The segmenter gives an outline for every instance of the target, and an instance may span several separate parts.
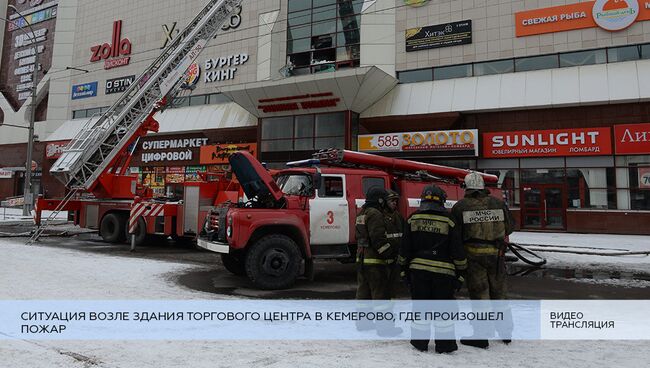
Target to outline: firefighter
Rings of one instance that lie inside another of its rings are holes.
[[[370,300],[386,301],[393,297],[394,287],[391,286],[391,279],[398,277],[394,272],[398,249],[395,245],[397,238],[388,239],[388,231],[389,225],[385,213],[388,194],[384,188],[378,187],[371,187],[367,193],[365,203],[356,218],[357,260],[358,269],[357,276],[358,283],[356,297],[357,301]],[[395,327],[393,322],[380,322],[373,324],[366,321],[357,323],[357,330],[365,330],[376,328],[378,336],[394,336],[401,333],[403,329]],[[390,310],[391,306],[390,302],[374,302],[372,306],[375,312],[385,312]],[[360,310],[367,310],[371,307],[360,302]]]
[[[400,247],[402,235],[403,237],[404,220],[398,210],[399,194],[391,189],[387,189],[386,206],[384,210],[384,214],[387,222],[387,240],[390,242],[397,253]],[[399,265],[395,261],[390,273],[389,282],[390,287],[389,292],[389,298],[393,300],[396,296],[400,283],[399,275],[400,271]]]
[[[452,213],[460,222],[463,244],[468,257],[468,265],[467,284],[470,300],[499,300],[506,299],[506,276],[504,254],[506,246],[505,237],[513,232],[512,217],[504,201],[491,196],[484,183],[483,177],[479,173],[473,172],[465,176],[465,196],[453,206]],[[504,309],[506,316],[503,323],[497,324],[497,331],[505,344],[510,343],[510,336],[512,329],[510,311]],[[490,345],[484,336],[477,339],[470,338],[460,340],[462,344],[485,349]],[[488,332],[483,331],[483,335],[492,335],[494,331]]]
[[[456,222],[445,208],[446,194],[442,189],[435,185],[428,185],[423,188],[419,210],[412,214],[407,220],[399,256],[399,261],[402,271],[402,275],[410,285],[413,300],[453,300],[455,292],[462,284],[467,265],[465,254]],[[439,322],[434,323],[435,331],[435,352],[440,353],[450,353],[458,349],[456,341],[453,322]],[[410,344],[420,351],[427,351],[431,335],[430,327],[428,322],[424,323],[416,321],[412,324]]]

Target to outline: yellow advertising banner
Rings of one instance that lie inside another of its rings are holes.
[[[367,135],[362,135],[358,136],[358,150],[368,152],[397,152],[418,151],[435,152],[435,156],[478,156],[478,130],[474,129],[467,129],[463,130],[429,131],[411,132],[391,133]]]

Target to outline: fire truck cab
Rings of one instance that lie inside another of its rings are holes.
[[[419,207],[419,199],[423,186],[434,182],[448,193],[447,206],[451,207],[463,195],[463,191],[458,184],[425,175],[397,175],[385,170],[350,167],[316,166],[290,168],[278,171],[272,176],[256,159],[246,152],[237,152],[230,157],[232,168],[249,200],[230,207],[215,208],[206,219],[202,233],[198,240],[199,247],[222,254],[223,265],[232,273],[248,277],[257,287],[264,289],[278,289],[290,287],[300,273],[304,259],[304,274],[311,278],[313,274],[313,261],[317,259],[337,259],[352,263],[356,254],[355,223],[357,215],[365,201],[365,195],[370,188],[376,186],[394,190],[400,193],[399,211],[405,218]]]

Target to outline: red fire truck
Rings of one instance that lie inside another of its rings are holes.
[[[179,92],[188,69],[208,43],[235,12],[243,0],[209,0],[205,6],[186,27],[143,72],[108,110],[90,121],[64,149],[60,157],[51,168],[50,173],[65,184],[69,191],[64,199],[38,198],[36,205],[36,221],[39,226],[29,241],[37,240],[44,230],[47,223],[61,211],[72,211],[75,223],[85,228],[98,229],[105,241],[118,242],[126,239],[130,212],[137,215],[133,219],[135,225],[136,243],[141,243],[148,234],[182,237],[195,237],[209,208],[224,201],[237,202],[240,195],[239,184],[222,175],[214,180],[207,178],[202,182],[185,184],[182,198],[153,199],[151,191],[137,186],[137,178],[128,172],[133,151],[128,147],[135,147],[139,139],[150,131],[158,132],[158,124],[153,115],[167,107],[166,101],[172,101]],[[41,225],[41,214],[43,210],[52,210],[51,216]]]
[[[232,168],[249,200],[234,206],[222,206],[210,211],[198,241],[199,247],[222,254],[223,265],[232,273],[248,277],[257,287],[264,289],[278,289],[290,287],[298,276],[304,262],[303,274],[309,278],[313,277],[313,262],[317,259],[335,259],[351,261],[356,253],[355,224],[356,215],[365,201],[365,194],[373,185],[392,189],[400,193],[399,209],[404,218],[417,209],[422,188],[429,183],[436,183],[448,193],[447,206],[451,207],[464,193],[461,185],[468,170],[336,149],[317,152],[313,159],[291,163],[289,168],[277,171],[273,177],[253,156],[246,152],[235,153],[229,158]],[[497,184],[497,176],[482,173],[486,184]],[[491,187],[492,195],[503,196],[497,188]]]

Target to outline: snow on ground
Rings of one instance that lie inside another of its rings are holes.
[[[34,245],[25,245],[27,238],[17,238],[4,239],[0,238],[0,258],[2,262],[0,269],[0,299],[176,299],[209,298],[212,294],[195,292],[177,285],[166,279],[169,273],[180,273],[195,266],[154,260],[107,256],[57,248]]]
[[[33,216],[23,216],[23,212],[22,208],[16,208],[0,207],[0,222],[33,222]],[[67,211],[62,211],[57,214],[56,219],[59,220],[66,220],[68,215]],[[42,211],[42,219],[47,219],[52,213],[52,211]]]
[[[109,368],[133,367],[154,368],[179,366],[198,367],[328,367],[432,367],[558,367],[590,368],[596,366],[638,367],[647,366],[647,341],[515,341],[509,347],[494,341],[489,350],[480,350],[460,345],[460,350],[450,355],[417,352],[405,341],[111,341],[13,341],[0,341],[0,367],[105,367]],[[0,300],[33,299],[215,299],[216,295],[189,290],[174,283],[170,278],[170,273],[178,273],[201,266],[81,252],[59,248],[24,245],[26,239],[0,239]]]
[[[342,341],[338,342],[324,341],[157,341],[67,341],[32,344],[28,342],[11,342],[0,350],[0,357],[8,367],[129,367],[152,368],[185,366],[194,368],[237,367],[262,367],[279,368],[300,367],[323,368],[353,368],[424,367],[428,368],[445,367],[498,367],[502,368],[553,367],[589,368],[606,366],[627,367],[647,367],[647,341],[516,341],[507,347],[499,342],[493,342],[488,350],[481,350],[461,345],[458,351],[451,354],[440,355],[433,352],[422,353],[415,351],[406,341]]]
[[[509,238],[511,242],[524,245],[551,245],[550,250],[555,249],[560,250],[596,252],[606,253],[615,251],[620,252],[630,251],[634,252],[645,251],[650,251],[650,236],[628,235],[597,234],[550,233],[544,232],[514,232]],[[643,273],[650,274],[650,255],[634,255],[614,256],[586,255],[534,250],[541,256],[547,259],[547,268],[572,268],[595,269],[603,271],[613,271]]]

